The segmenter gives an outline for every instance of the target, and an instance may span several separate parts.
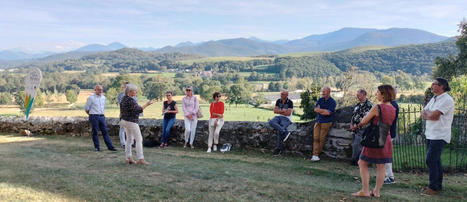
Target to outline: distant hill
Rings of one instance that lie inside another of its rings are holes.
[[[414,45],[409,45],[389,48],[379,47],[361,47],[349,49],[341,51],[331,52],[325,52],[301,56],[296,54],[281,56],[275,59],[275,65],[271,65],[265,70],[261,72],[275,73],[281,75],[282,78],[301,77],[311,77],[314,79],[320,79],[329,76],[338,75],[352,67],[356,67],[360,70],[376,73],[377,72],[387,73],[400,71],[416,75],[431,74],[436,57],[444,57],[450,54],[457,54],[456,44],[452,41],[446,41],[442,42]]]
[[[457,47],[453,41],[444,41],[444,42],[410,45],[389,48],[373,47],[375,49],[367,48],[367,50],[358,48],[323,54],[323,57],[335,65],[341,70],[344,71],[350,67],[355,66],[362,70],[366,70],[372,72],[388,72],[401,70],[401,71],[418,75],[431,72],[436,57],[445,57],[451,54],[457,54]]]
[[[122,44],[117,42],[114,42],[107,45],[95,44],[93,44],[87,45],[77,49],[74,51],[72,52],[93,52],[108,51],[112,51],[120,49],[127,47],[126,46]]]
[[[228,39],[215,41],[211,41],[195,44],[191,42],[185,42],[172,46],[168,46],[155,50],[157,52],[179,52],[197,54],[211,57],[220,56],[243,56],[266,55],[291,53],[317,51],[334,51],[343,50],[356,47],[365,46],[385,46],[390,47],[404,45],[432,43],[443,41],[449,38],[421,30],[402,28],[395,28],[380,30],[376,29],[358,28],[344,28],[337,31],[318,35],[311,35],[300,39],[288,41],[287,40],[269,41],[263,40],[255,37],[245,38]]]
[[[148,70],[161,70],[163,66],[171,65],[177,61],[191,59],[196,59],[202,57],[197,55],[180,53],[163,53],[147,52],[132,48],[124,48],[113,51],[103,52],[71,52],[58,56],[56,55],[50,58],[45,58],[35,62],[22,65],[21,67],[27,67],[32,65],[37,66],[42,70],[52,72],[60,68],[64,70],[79,70],[96,69],[105,72],[127,70],[133,72],[140,72]],[[84,54],[80,56],[79,54]]]
[[[17,60],[23,60],[40,58],[48,56],[54,54],[53,52],[49,52],[31,53],[27,53],[22,51],[14,50],[2,50],[4,51],[0,51],[0,60],[8,61]]]
[[[177,44],[175,47],[180,47],[191,46],[196,45],[192,42],[188,41],[184,42],[182,42]]]
[[[438,35],[421,30],[404,28],[394,28],[382,30],[373,29],[351,28],[343,28],[343,29],[330,33],[319,35],[313,35],[297,40],[291,41],[285,44],[297,51],[331,51],[347,49],[362,46],[394,46],[416,44],[430,43],[439,42],[448,39],[448,37]]]
[[[332,32],[323,34],[316,35],[312,35],[299,39],[290,41],[285,44],[283,44],[292,48],[297,52],[302,51],[320,51],[337,50],[335,49],[330,49],[326,47],[336,44],[347,42],[353,40],[362,35],[369,32],[377,31],[377,29],[353,28],[344,28],[337,31]]]
[[[164,53],[171,52],[180,52],[184,53],[197,54],[207,56],[250,56],[254,55],[277,54],[283,53],[288,50],[286,47],[268,42],[254,40],[243,38],[237,38],[235,39],[230,39],[214,41],[210,41],[202,43],[197,45],[183,46],[179,47],[167,46],[157,50],[156,52],[160,52]]]

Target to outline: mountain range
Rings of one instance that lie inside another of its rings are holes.
[[[154,51],[159,52],[176,52],[189,53],[210,56],[247,56],[258,55],[279,54],[297,52],[320,51],[334,51],[347,49],[362,46],[385,46],[390,47],[404,45],[430,43],[439,42],[448,39],[448,37],[437,35],[423,30],[403,28],[392,28],[383,30],[362,28],[344,28],[337,31],[324,34],[315,35],[311,35],[300,39],[287,41],[286,40],[272,41],[266,41],[254,37],[246,38],[239,38],[205,42],[196,44],[184,42],[185,45],[167,46]]]
[[[423,30],[404,28],[376,29],[366,28],[344,28],[333,32],[322,34],[312,35],[302,38],[294,40],[287,40],[267,41],[255,37],[227,39],[195,43],[188,41],[182,42],[174,46],[166,46],[158,49],[150,47],[140,48],[140,50],[164,53],[173,52],[177,52],[207,56],[240,56],[271,55],[297,52],[320,51],[334,51],[347,49],[362,46],[385,46],[390,47],[403,45],[439,42],[448,39],[448,37],[437,35]],[[63,59],[77,58],[98,52],[112,51],[127,47],[126,45],[116,42],[107,45],[95,44],[91,44],[66,53],[58,53],[45,52],[38,54],[30,54],[19,51],[14,51],[10,50],[0,51],[0,64],[6,64],[12,61],[19,60],[31,60],[27,62],[58,60]]]

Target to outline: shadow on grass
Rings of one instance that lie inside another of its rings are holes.
[[[340,162],[326,159],[318,163],[312,163],[297,157],[274,157],[254,151],[236,151],[228,153],[214,153],[208,154],[203,150],[184,150],[178,146],[165,149],[144,148],[145,159],[151,163],[147,166],[125,165],[123,149],[116,152],[107,151],[99,152],[92,151],[92,140],[87,137],[47,136],[35,141],[22,142],[18,141],[0,146],[0,156],[2,160],[0,167],[0,181],[4,183],[0,185],[8,188],[6,192],[0,191],[0,196],[9,197],[19,196],[10,190],[18,190],[20,200],[30,200],[34,195],[67,200],[116,201],[168,200],[183,201],[191,200],[200,201],[214,200],[267,201],[317,201],[364,200],[357,198],[351,198],[349,194],[360,189],[358,169],[347,166],[345,162]],[[466,193],[466,176],[446,176],[445,192],[440,196],[428,198],[419,195],[419,187],[426,186],[427,176],[408,173],[396,173],[397,184],[383,187],[382,200],[435,200],[463,200]],[[0,139],[13,139],[18,137],[11,135],[0,135]]]

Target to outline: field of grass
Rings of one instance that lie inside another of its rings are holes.
[[[167,149],[144,148],[145,159],[152,164],[146,166],[124,165],[124,152],[120,149],[116,152],[106,151],[94,153],[90,137],[49,136],[41,137],[22,137],[9,134],[0,134],[0,154],[2,161],[0,167],[0,201],[368,201],[368,199],[351,197],[350,193],[360,190],[359,172],[357,167],[350,167],[347,163],[324,158],[319,163],[312,163],[304,158],[290,156],[274,157],[270,154],[236,149],[226,154],[215,152],[208,155],[203,148],[188,150],[174,146]],[[429,197],[420,195],[420,188],[427,186],[428,176],[423,173],[396,173],[397,184],[383,186],[380,201],[458,201],[467,200],[467,174],[449,174],[444,177],[443,192],[437,196]],[[371,168],[372,178],[371,183],[374,187],[375,169]]]
[[[237,105],[239,106],[225,104],[225,108],[224,119],[227,121],[261,121],[265,122],[268,121],[274,117],[272,110],[257,108],[250,105]],[[84,111],[84,103],[80,103],[68,109],[66,106],[43,108],[38,108],[34,109],[30,116],[88,116]],[[161,114],[162,110],[162,102],[157,102],[145,109],[143,118],[152,118],[161,119],[163,118]],[[105,111],[106,117],[119,117],[119,109],[116,104],[108,105],[107,106]],[[5,115],[20,115],[19,109],[15,107],[10,106],[7,108],[0,107],[0,114]],[[201,104],[201,109],[204,115],[205,116],[199,120],[209,120],[209,104]],[[180,100],[177,104],[179,108],[179,112],[177,115],[177,119],[183,119],[183,113]],[[301,122],[299,116],[294,115],[292,119],[295,122]],[[140,104],[145,104],[143,100]]]
[[[190,65],[196,62],[196,63],[209,62],[214,62],[233,61],[246,61],[258,59],[266,59],[273,60],[273,58],[263,57],[245,57],[227,56],[224,56],[220,57],[209,57],[194,59],[184,60],[178,61],[183,64]]]
[[[329,53],[327,52],[300,52],[296,53],[291,53],[278,55],[281,57],[288,57],[286,56],[293,57],[298,57],[311,56],[315,56],[320,55],[324,53]]]
[[[359,46],[361,47],[352,48],[341,51],[338,52],[355,53],[360,53],[365,51],[374,50],[379,50],[387,48],[390,48],[386,46]]]

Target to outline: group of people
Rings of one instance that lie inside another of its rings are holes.
[[[350,128],[354,135],[352,159],[351,164],[359,166],[362,185],[362,190],[351,194],[360,197],[380,197],[380,190],[384,184],[390,184],[395,183],[394,175],[392,171],[392,160],[393,150],[392,141],[396,136],[396,128],[399,110],[398,105],[395,101],[396,95],[395,89],[390,85],[379,85],[376,92],[377,105],[373,105],[366,97],[367,93],[363,88],[357,91],[356,96],[359,102],[354,108]],[[433,82],[431,88],[434,96],[423,110],[421,116],[426,122],[426,129],[425,133],[427,145],[426,163],[429,169],[429,185],[422,193],[429,195],[433,195],[442,190],[442,183],[443,175],[441,161],[441,154],[445,144],[450,143],[454,106],[454,102],[451,96],[447,93],[450,89],[447,79],[437,78]],[[126,82],[123,87],[124,91],[118,97],[120,108],[120,143],[125,148],[126,164],[149,164],[144,159],[141,133],[138,123],[139,118],[146,107],[154,103],[150,100],[142,106],[138,105],[136,97],[137,93],[137,86]],[[319,155],[322,153],[325,142],[334,120],[336,102],[330,95],[331,89],[325,85],[321,90],[322,97],[317,101],[314,111],[317,115],[313,130],[313,152],[311,162],[320,161]],[[92,126],[92,138],[96,152],[100,151],[99,140],[97,135],[100,128],[106,145],[109,150],[116,151],[108,134],[104,115],[105,99],[102,86],[96,85],[94,94],[88,98],[85,108]],[[288,91],[283,90],[277,100],[273,112],[278,115],[268,122],[277,132],[277,143],[273,155],[281,155],[283,144],[289,137],[291,133],[288,128],[292,122],[293,103],[288,97]],[[189,86],[185,88],[186,94],[182,100],[185,128],[185,141],[184,148],[190,146],[193,150],[198,118],[202,116],[199,106],[199,99],[193,95],[193,87]],[[219,133],[223,125],[224,103],[220,100],[221,94],[217,92],[213,94],[213,101],[210,105],[209,134],[207,152],[216,151],[219,140]],[[383,148],[373,148],[362,146],[361,141],[365,126],[369,124],[377,125],[380,116],[382,122],[391,126],[387,139]],[[162,112],[163,116],[161,148],[168,147],[171,131],[178,109],[176,102],[172,99],[173,93],[167,90],[166,95],[167,100],[163,102]],[[370,190],[369,186],[370,176],[368,168],[369,164],[376,164],[377,170],[375,189]],[[136,147],[137,161],[133,160],[131,151],[132,145]]]
[[[395,89],[390,85],[379,85],[376,92],[377,105],[373,105],[367,98],[367,92],[363,89],[358,90],[356,96],[359,102],[355,106],[351,120],[350,129],[354,135],[353,150],[351,164],[359,166],[362,185],[362,189],[358,192],[352,193],[352,196],[363,197],[380,197],[380,190],[384,184],[391,184],[395,183],[394,175],[392,170],[393,140],[396,136],[399,107],[395,100],[396,96]],[[426,195],[434,195],[442,190],[442,184],[443,174],[441,160],[441,154],[444,146],[450,142],[451,136],[451,125],[453,120],[454,108],[454,102],[451,96],[447,92],[451,90],[446,79],[442,78],[436,78],[432,84],[431,89],[434,96],[424,108],[421,114],[422,119],[426,120],[426,128],[425,132],[427,149],[426,159],[426,163],[429,169],[429,186],[424,189],[422,193]],[[314,111],[318,114],[313,131],[313,152],[311,161],[315,162],[320,160],[319,156],[322,152],[325,140],[333,124],[336,105],[336,101],[330,96],[330,87],[324,86],[321,90],[322,97],[317,101]],[[277,100],[274,110],[274,113],[278,115],[268,122],[277,132],[277,144],[273,154],[280,155],[282,151],[282,145],[288,138],[290,133],[287,129],[291,123],[291,118],[293,110],[293,103],[288,97],[288,91],[281,91],[281,98]],[[361,145],[362,136],[368,124],[377,125],[380,115],[382,122],[391,126],[390,131],[388,132],[385,144],[383,148],[374,148],[366,147]],[[371,191],[369,187],[370,175],[368,168],[369,164],[376,164],[377,169],[376,184]]]
[[[125,151],[125,158],[126,164],[130,164],[145,165],[150,163],[144,160],[141,130],[138,125],[139,117],[143,115],[143,111],[154,102],[151,99],[142,106],[139,105],[137,100],[138,86],[125,82],[122,87],[123,91],[117,97],[120,108],[120,130],[119,132],[120,142]],[[94,143],[94,147],[96,151],[101,151],[98,136],[98,131],[100,130],[107,148],[112,151],[117,151],[112,142],[108,134],[105,116],[104,114],[106,99],[103,93],[103,87],[97,84],[94,89],[95,93],[88,98],[85,106],[85,110],[88,115],[92,128],[92,139]],[[197,97],[193,95],[193,87],[189,86],[185,88],[186,94],[182,100],[182,105],[184,114],[185,132],[185,140],[184,149],[189,145],[194,150],[194,142],[198,118],[202,116],[199,105],[199,101]],[[210,108],[209,133],[208,146],[207,152],[217,151],[219,139],[219,133],[224,123],[223,117],[224,111],[224,103],[219,99],[223,96],[218,92],[213,93],[213,102],[211,103]],[[162,128],[161,148],[168,147],[172,128],[175,122],[178,111],[177,103],[172,99],[173,93],[170,91],[166,91],[166,99],[163,103],[162,114],[163,115]],[[137,162],[132,157],[132,147],[136,148]]]
[[[353,196],[364,197],[380,197],[380,191],[383,185],[395,183],[394,175],[392,171],[392,156],[393,152],[392,141],[396,136],[397,122],[399,110],[398,104],[394,100],[396,96],[395,89],[390,85],[382,85],[377,88],[376,97],[379,103],[374,106],[366,99],[366,91],[362,89],[357,92],[357,97],[359,102],[355,107],[351,122],[351,129],[355,135],[353,146],[352,164],[357,163],[359,167],[362,185],[362,189],[352,194]],[[441,161],[441,154],[445,144],[450,143],[451,135],[451,128],[454,112],[454,101],[451,96],[447,93],[450,89],[447,79],[442,78],[436,78],[431,85],[431,90],[434,96],[424,108],[421,114],[422,119],[426,120],[425,134],[427,151],[426,156],[426,163],[429,169],[429,186],[423,189],[422,194],[427,195],[435,195],[442,190],[443,172]],[[391,126],[390,130],[383,148],[378,148],[362,147],[360,143],[365,125],[370,124],[376,125],[378,122],[380,116],[382,122]],[[376,164],[377,171],[375,187],[371,190],[369,186],[370,176],[368,168],[368,164]]]

